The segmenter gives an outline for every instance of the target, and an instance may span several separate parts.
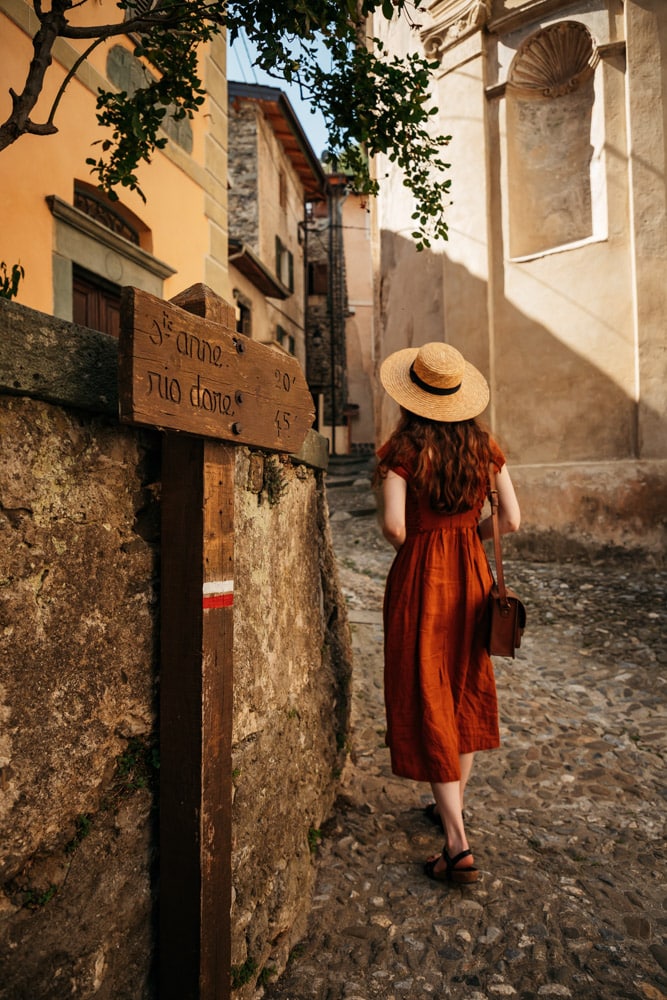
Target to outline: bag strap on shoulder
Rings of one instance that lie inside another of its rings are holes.
[[[489,478],[490,486],[489,497],[491,508],[493,530],[494,548],[494,554],[496,573],[498,592],[501,602],[505,603],[507,600],[507,594],[503,570],[498,512],[499,508],[499,496],[497,488],[495,470],[491,464],[489,470]]]

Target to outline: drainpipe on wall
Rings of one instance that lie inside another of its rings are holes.
[[[303,262],[303,320],[304,342],[304,371],[307,376],[308,368],[309,334],[309,279],[308,244],[308,204],[304,199],[303,208],[303,220],[299,227],[299,240],[302,244]]]
[[[346,174],[330,174],[328,178],[329,251],[328,288],[328,303],[330,342],[330,367],[331,411],[331,454],[336,455],[337,397],[336,362],[337,356],[337,338],[340,330],[343,310],[342,267],[342,240],[340,214],[341,199],[345,192],[347,181]]]
[[[335,320],[334,297],[334,221],[335,205],[333,189],[330,184],[328,191],[329,239],[328,294],[328,309],[330,352],[330,383],[331,397],[330,406],[331,432],[331,454],[336,456],[336,408],[335,347]]]

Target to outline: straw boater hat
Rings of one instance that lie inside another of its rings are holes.
[[[437,421],[449,422],[468,419],[479,415],[487,406],[489,399],[489,387],[483,375],[472,365],[464,359],[460,352],[450,345],[434,341],[420,347],[400,350],[390,355],[381,366],[380,379],[387,393],[404,408],[418,415]]]

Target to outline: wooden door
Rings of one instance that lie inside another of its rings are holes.
[[[120,328],[120,287],[74,265],[73,274],[73,319],[74,323],[118,337]]]

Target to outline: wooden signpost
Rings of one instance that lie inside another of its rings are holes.
[[[234,332],[234,309],[201,284],[166,302],[134,288],[123,289],[119,351],[120,416],[123,421],[165,430],[162,453],[161,638],[160,669],[160,933],[159,938],[160,1000],[228,1000],[230,993],[231,939],[231,760],[234,572],[234,447],[228,441],[288,452],[298,451],[315,418],[312,398],[297,360]]]
[[[234,310],[221,300],[215,305],[211,291],[200,286],[201,291],[188,290],[169,304],[135,288],[125,289],[121,310],[120,385],[121,418],[139,424],[289,452],[297,452],[314,420],[313,399],[296,358],[260,344],[233,330]],[[185,311],[178,304],[217,313],[218,322]]]

